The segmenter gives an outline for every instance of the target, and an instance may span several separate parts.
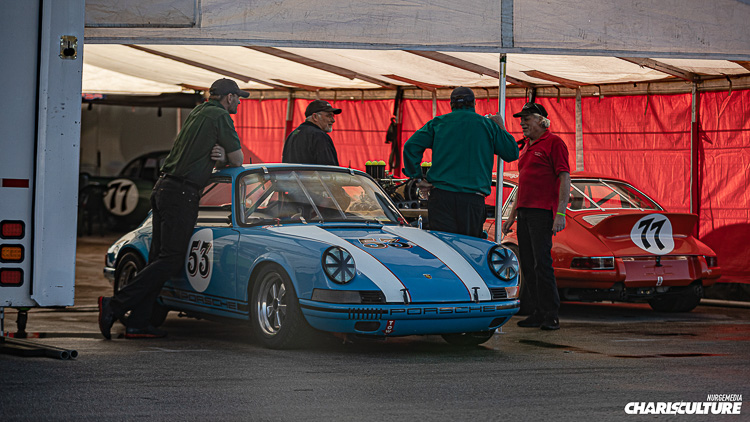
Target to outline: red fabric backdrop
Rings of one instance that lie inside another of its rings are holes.
[[[345,110],[337,116],[331,135],[337,150],[340,165],[364,170],[366,161],[375,159],[387,161],[392,147],[384,142],[393,109],[394,100],[361,101],[357,100],[339,100],[331,103],[335,107]],[[246,157],[251,157],[253,163],[281,161],[283,146],[286,135],[286,121],[287,99],[279,100],[242,100],[237,113],[233,118],[243,146],[243,151]],[[304,110],[312,100],[295,100],[292,124],[292,130],[304,121]]]
[[[273,100],[242,100],[238,108],[238,113],[232,116],[241,142],[246,164],[251,159],[252,163],[271,162],[280,162],[285,136],[287,99],[275,99]]]
[[[654,198],[669,211],[690,212],[691,130],[691,95],[662,95],[582,98],[584,170],[623,178]],[[700,145],[700,215],[699,232],[701,239],[717,252],[723,272],[722,282],[750,282],[750,249],[746,246],[750,233],[750,90],[701,94]],[[394,100],[337,100],[333,105],[344,110],[337,118],[332,135],[341,165],[361,169],[368,160],[387,161],[392,147],[385,143],[385,135],[393,112]],[[235,120],[245,154],[255,162],[279,162],[286,133],[286,100],[243,100]],[[552,123],[551,130],[563,138],[569,148],[571,169],[576,168],[575,117],[575,98],[538,98],[538,102],[546,108]],[[432,100],[405,100],[402,104],[402,120],[401,145],[417,130],[432,118]],[[525,99],[515,98],[506,102],[506,124],[510,133],[518,140],[522,137],[519,121],[511,115],[521,109]],[[311,100],[295,100],[292,129],[304,120],[304,109]],[[476,110],[480,114],[496,113],[498,101],[478,98]],[[437,101],[437,115],[450,112],[449,101]],[[516,170],[516,163],[506,163],[505,170]],[[431,161],[429,150],[423,161]]]
[[[718,254],[723,273],[721,282],[741,282],[750,283],[750,249],[748,245],[750,232],[750,90],[739,91],[706,93],[701,94],[701,143],[703,155],[701,161],[701,196],[700,231],[701,239],[711,247]]]
[[[606,97],[601,100],[597,97],[583,98],[582,105],[584,144],[584,170],[623,178],[642,190],[670,211],[690,212],[690,144],[691,104],[690,95],[661,95],[657,96],[638,96]]]

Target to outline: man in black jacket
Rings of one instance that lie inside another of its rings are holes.
[[[332,126],[335,121],[334,115],[340,114],[343,110],[332,107],[327,101],[315,100],[308,105],[305,112],[306,120],[288,136],[285,142],[282,155],[282,162],[288,163],[332,165],[338,166],[339,164],[336,150],[332,140],[328,133],[332,132]]]

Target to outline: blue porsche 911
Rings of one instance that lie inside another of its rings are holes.
[[[198,317],[217,316],[249,320],[256,338],[267,348],[300,347],[314,330],[378,337],[439,334],[448,342],[461,345],[483,344],[518,311],[518,260],[510,250],[486,240],[443,232],[429,231],[408,225],[382,188],[364,172],[338,167],[276,164],[246,166],[216,171],[202,193],[197,223],[185,257],[184,273],[164,284],[151,323],[160,326],[170,309]],[[139,227],[119,239],[107,252],[105,274],[113,283],[115,291],[125,286],[146,263],[152,230],[150,216]]]

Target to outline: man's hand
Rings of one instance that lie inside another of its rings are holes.
[[[560,214],[556,214],[554,220],[552,229],[553,235],[553,236],[564,229],[566,225],[565,216]]]
[[[510,218],[503,222],[501,228],[501,232],[503,235],[507,235],[508,233],[512,231],[511,228],[515,222],[515,218],[511,219]]]
[[[416,184],[417,188],[421,191],[419,192],[426,197],[429,193],[433,186],[433,185],[424,179],[422,179]]]
[[[492,115],[486,115],[487,119],[488,118],[497,124],[502,130],[506,130],[504,124],[504,122],[502,116],[501,117],[499,113],[498,114]]]
[[[226,163],[226,157],[225,150],[221,145],[215,144],[211,152],[211,159],[216,161],[216,167],[219,167]]]

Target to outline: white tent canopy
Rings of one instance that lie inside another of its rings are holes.
[[[243,89],[304,88],[314,91],[320,89],[369,89],[393,86],[441,87],[446,86],[497,87],[499,82],[498,69],[499,53],[441,53],[450,58],[456,58],[484,68],[485,74],[467,70],[405,51],[292,48],[273,49],[273,54],[242,47],[224,46],[150,45],[138,46],[88,44],[84,49],[83,91],[89,93],[120,93],[143,94],[173,92],[205,88],[221,76],[236,80]],[[518,83],[543,86],[559,84],[565,86],[655,81],[670,77],[668,73],[635,64],[615,57],[509,54],[507,76]],[[750,71],[739,64],[730,61],[655,59],[654,61],[670,65],[703,78],[747,75]],[[273,55],[288,52],[330,66],[333,70],[300,63]]]
[[[412,86],[430,89],[453,86],[498,87],[499,53],[508,53],[508,82],[525,87],[556,85],[571,88],[588,85],[656,81],[671,77],[693,82],[715,77],[724,78],[750,74],[750,1],[744,0],[622,0],[606,2],[599,0],[397,0],[381,2],[354,0],[256,0],[249,2],[214,0],[87,0],[83,90],[92,93],[160,93],[207,88],[218,77],[230,77],[247,89],[364,89]]]

